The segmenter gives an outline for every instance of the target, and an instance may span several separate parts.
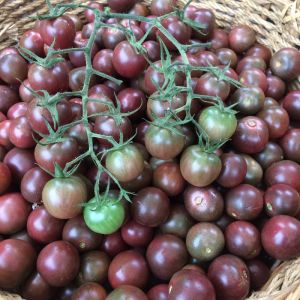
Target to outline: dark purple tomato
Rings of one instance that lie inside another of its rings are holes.
[[[169,163],[165,163],[161,165],[156,168],[153,174],[153,184],[154,186],[159,188],[165,192],[168,196],[175,196],[183,192],[185,185],[185,181],[180,172],[180,168],[178,164],[170,162]]]
[[[69,14],[71,13],[67,14],[66,14],[72,21],[74,23],[76,32],[81,31],[83,26],[83,23],[81,19],[78,15],[74,14]]]
[[[161,24],[169,34],[170,35],[174,38],[181,44],[187,44],[189,41],[191,37],[192,32],[190,27],[183,22],[176,16],[171,16],[166,18],[161,21]],[[175,45],[162,31],[158,30],[157,32],[157,36],[158,40],[160,38],[165,45],[170,51],[178,49]]]
[[[9,128],[9,138],[12,144],[15,146],[19,148],[30,148],[34,147],[36,143],[34,139],[33,138],[33,132],[27,119],[24,115],[20,117],[13,120],[12,121]]]
[[[50,214],[54,217],[60,219],[69,219],[73,218],[81,213],[82,209],[82,204],[87,201],[87,187],[84,180],[78,176],[69,176],[71,177],[59,178],[54,178],[47,182],[43,189],[42,194],[42,201],[45,207]]]
[[[4,147],[8,150],[12,148],[13,146],[9,138],[9,130],[12,123],[12,120],[2,120],[4,121],[0,122],[0,145]]]
[[[283,151],[282,149],[277,143],[273,142],[268,142],[265,147],[262,151],[258,153],[254,156],[256,160],[261,166],[264,169],[268,168],[272,163],[279,161],[283,159]]]
[[[294,188],[299,192],[300,190],[300,165],[297,163],[293,161],[287,160],[281,160],[270,165],[266,170],[264,176],[265,183],[269,186],[271,186],[278,183],[283,183],[289,185]]]
[[[300,163],[300,129],[296,128],[289,129],[280,141],[280,146],[282,147],[284,154],[285,158]]]
[[[251,220],[257,218],[263,209],[263,197],[260,191],[255,187],[248,184],[242,184],[228,191],[225,198],[225,202],[227,214],[233,218],[239,220]]]
[[[56,241],[49,244],[42,249],[38,257],[37,262],[37,270],[42,276],[49,285],[56,287],[62,287],[72,282],[72,280],[76,277],[79,270],[80,265],[80,261],[78,253],[75,247],[71,244],[67,242],[63,241]]]
[[[289,81],[297,78],[300,74],[300,54],[298,49],[294,48],[282,48],[273,55],[270,62],[270,66],[273,73],[277,76],[286,81]]]
[[[34,156],[37,162],[41,167],[50,172],[54,174],[55,168],[55,164],[59,165],[63,169],[67,163],[71,161],[78,156],[79,152],[78,148],[78,144],[75,139],[71,138],[66,138],[64,141],[52,144],[45,145],[43,144],[44,140],[40,140],[41,144],[37,144],[34,150]]]
[[[84,152],[84,150],[87,150],[88,146],[88,141],[87,130],[84,125],[83,123],[79,123],[67,130],[67,136],[72,138],[76,139],[77,143],[78,143],[80,152]],[[88,124],[87,129],[88,127],[91,131],[92,129],[92,125],[90,124]]]
[[[147,249],[146,256],[150,269],[155,276],[160,279],[165,280],[169,280],[175,272],[179,271],[187,262],[188,258],[188,254],[184,243],[181,239],[173,235],[167,234],[163,234],[155,237],[150,244]]]
[[[269,134],[267,125],[264,121],[257,117],[248,116],[250,117],[245,117],[239,120],[235,134],[233,135],[232,142],[236,150],[244,153],[251,154],[257,153],[263,150],[268,142],[269,138]]]
[[[236,71],[239,75],[242,71],[249,69],[255,68],[265,71],[267,67],[266,63],[263,58],[252,56],[247,56],[245,57],[239,61],[236,70]]]
[[[47,300],[51,300],[54,295],[55,289],[50,287],[50,286],[43,278],[38,272],[34,272],[26,281],[22,288],[22,295],[25,299],[36,300],[41,300],[39,299]]]
[[[231,68],[235,68],[237,64],[238,60],[236,53],[232,50],[228,48],[219,48],[221,49],[217,49],[215,53],[221,64],[227,66],[228,64]]]
[[[37,245],[37,243],[32,239],[31,238],[28,234],[27,230],[23,230],[9,236],[11,237],[9,238],[13,239],[22,240],[27,242],[31,244],[35,249],[39,251],[40,250],[42,246],[41,245]]]
[[[109,116],[96,116],[95,121],[93,129],[94,132],[103,136],[105,136],[112,137],[116,142],[120,142],[120,136],[122,131],[123,141],[127,141],[131,136],[133,131],[132,126],[130,121],[127,117],[123,117],[120,119],[120,123],[117,123],[115,119],[113,117]],[[112,144],[108,140],[103,137],[98,138],[98,139],[101,145],[106,146],[111,146]]]
[[[269,216],[282,215],[296,216],[300,211],[300,196],[298,192],[292,187],[286,184],[281,183],[275,184],[270,187],[265,191],[264,195],[265,211]]]
[[[268,267],[261,259],[255,258],[256,259],[248,260],[246,263],[249,270],[251,287],[255,290],[257,290],[261,289],[263,285],[267,282],[270,277],[271,273],[269,268]]]
[[[193,225],[195,223],[193,219],[182,204],[175,204],[170,207],[172,208],[171,209],[168,218],[164,223],[160,225],[160,232],[166,234],[171,234],[177,236],[181,238],[185,238],[189,230]]]
[[[74,91],[81,91],[84,86],[84,84],[86,73],[86,67],[79,67],[72,69],[69,73],[69,79],[68,84],[71,90]],[[89,87],[91,87],[96,84],[96,77],[92,75],[89,83]]]
[[[105,235],[103,239],[102,244],[100,248],[105,252],[111,257],[114,257],[119,253],[126,250],[128,247],[122,238],[121,233],[120,231],[117,231],[113,233],[108,235]]]
[[[28,170],[36,166],[35,163],[33,152],[26,149],[20,149],[15,147],[8,152],[6,154],[3,161],[9,168],[12,174],[13,179],[17,181],[18,182],[20,182],[23,177]]]
[[[17,92],[8,86],[2,85],[0,85],[0,111],[5,114],[6,114],[10,107],[12,106],[16,103],[20,101]]]
[[[300,119],[300,90],[296,90],[288,93],[283,100],[282,105],[284,109],[288,112],[290,119],[296,121]]]
[[[246,163],[247,167],[247,172],[245,178],[243,182],[251,185],[256,186],[260,184],[262,180],[263,176],[263,170],[259,163],[253,158],[249,155],[243,154],[242,156],[244,159]]]
[[[156,16],[160,16],[165,15],[169,13],[173,12],[176,7],[177,0],[152,0],[150,10],[151,8],[151,14]]]
[[[168,300],[169,294],[169,289],[168,284],[159,284],[154,286],[148,291],[147,295],[148,299],[149,300]]]
[[[74,292],[71,299],[74,300],[105,300],[107,295],[106,291],[102,286],[98,284],[93,282],[89,282],[82,285],[74,291]]]
[[[284,97],[286,90],[286,85],[284,81],[278,77],[272,75],[267,77],[268,87],[268,88],[265,94],[268,97],[274,98],[276,100],[280,100]]]
[[[201,40],[202,41],[207,41],[212,37],[214,29],[216,24],[216,20],[215,15],[212,10],[208,9],[201,8],[194,10],[194,13],[190,13],[190,14],[189,18],[193,21],[201,25],[202,28],[193,31],[193,36]]]
[[[99,251],[91,251],[84,253],[81,257],[81,263],[79,277],[81,282],[85,283],[88,282],[96,282],[102,284],[103,282],[104,284],[107,279],[109,266],[110,264],[110,257],[105,252]]]
[[[169,286],[169,291],[168,300],[192,299],[203,300],[215,300],[216,296],[214,288],[212,284],[206,276],[195,270],[185,269],[181,270],[174,274],[170,281]]]
[[[229,42],[230,48],[236,52],[237,53],[241,53],[247,50],[251,47],[253,46],[256,41],[256,37],[255,33],[253,29],[246,25],[239,25],[235,27],[229,32]]]
[[[185,141],[184,150],[190,146],[196,144],[197,136],[195,131],[193,127],[189,125],[182,125],[181,128],[185,137]]]
[[[274,107],[269,107],[259,112],[257,116],[263,120],[264,120],[268,127],[269,134],[269,138],[272,139],[276,139],[281,137],[285,134],[288,129],[289,125],[289,116],[287,112],[284,108],[277,106],[272,106]]]
[[[222,187],[229,188],[235,187],[244,181],[247,171],[247,165],[243,157],[240,155],[232,153],[226,153],[221,156],[222,164],[222,169],[217,181]]]
[[[126,36],[124,32],[122,30],[115,28],[104,28],[103,27],[101,36],[102,36],[103,43],[106,49],[115,49],[116,46],[121,42],[125,40],[126,40]]]
[[[2,162],[4,158],[6,153],[6,149],[1,145],[0,146],[0,161]]]
[[[64,287],[59,289],[59,291],[56,296],[57,299],[60,300],[71,300],[72,296],[75,291],[77,287],[74,282]]]
[[[31,93],[32,88],[30,84],[28,79],[27,79],[23,81],[19,88],[19,93],[20,97],[24,102],[28,103],[35,98],[34,97],[34,96],[32,92]]]
[[[211,48],[215,50],[223,48],[227,48],[229,44],[228,38],[228,34],[225,30],[221,29],[214,29],[210,40],[211,46]]]
[[[300,255],[300,223],[297,219],[290,216],[282,215],[278,215],[271,218],[263,227],[261,234],[262,240],[262,244],[267,253],[276,259],[281,260],[288,260],[296,258]]]
[[[261,250],[260,234],[257,228],[249,222],[243,221],[235,221],[228,225],[225,231],[226,246],[228,251],[232,254],[240,257],[244,259],[251,259],[258,256]]]
[[[95,16],[93,10],[97,10],[102,11],[104,10],[104,8],[103,4],[97,3],[99,2],[89,1],[87,5],[89,7],[93,9],[87,9],[84,11],[84,15],[87,21],[90,23],[94,22]]]
[[[122,238],[125,242],[127,244],[132,247],[144,247],[148,246],[148,245],[152,239],[154,233],[153,228],[146,226],[144,226],[140,224],[133,220],[130,220],[124,224],[121,229],[121,232]]]
[[[55,241],[60,239],[62,235],[62,231],[65,223],[63,220],[57,219],[51,216],[43,206],[41,206],[33,210],[28,217],[27,224],[27,231],[29,236],[36,241],[40,243],[47,244]]]
[[[59,49],[72,48],[76,32],[75,29],[75,25],[69,16],[64,15],[59,17],[55,19],[43,20],[41,25],[40,32],[45,43],[49,46],[54,43],[54,49]]]
[[[0,242],[0,259],[1,263],[0,268],[0,284],[1,288],[5,289],[18,288],[30,274],[34,267],[36,259],[36,252],[32,246],[28,242],[20,240],[14,239],[7,239]]]
[[[124,41],[119,43],[114,50],[113,55],[112,62],[114,67],[118,74],[126,78],[132,78],[136,77],[142,73],[147,66],[147,62],[142,54],[137,54],[133,47],[128,41]]]
[[[160,59],[160,46],[158,42],[150,40],[151,41],[145,41],[142,45],[146,50],[146,52],[147,56],[150,61],[154,62]]]
[[[250,56],[259,57],[265,60],[266,64],[268,64],[271,58],[272,54],[270,49],[264,45],[256,43],[246,52],[246,56]]]
[[[215,53],[214,53],[210,51],[201,51],[197,53],[196,52],[195,56],[197,60],[198,66],[204,67],[215,66],[220,65],[220,62],[218,58]],[[210,74],[209,72],[208,74]]]
[[[230,90],[230,85],[226,82],[222,80],[221,80],[212,74],[210,73],[206,73],[199,78],[195,91],[200,95],[204,95],[208,96],[219,97],[222,99],[220,100],[226,101],[227,97],[229,96]]]
[[[41,203],[42,197],[42,191],[45,185],[51,178],[51,176],[47,173],[38,167],[34,167],[26,172],[24,176],[21,181],[21,191],[22,195],[28,202],[35,203]]]
[[[121,112],[123,113],[127,113],[135,111],[132,115],[131,113],[129,117],[132,120],[142,117],[146,109],[146,98],[144,94],[141,90],[134,88],[126,88],[122,90],[117,94],[117,99],[119,100],[120,104]]]
[[[102,235],[96,233],[90,230],[86,225],[82,216],[80,215],[68,220],[64,226],[62,233],[62,239],[69,242],[74,245],[79,252],[84,252],[96,249],[100,247],[102,240]]]
[[[217,226],[219,226],[220,229],[224,232],[227,226],[235,220],[233,219],[226,214],[223,214],[218,220],[214,222]]]
[[[98,71],[106,74],[111,76],[115,76],[116,74],[116,72],[113,66],[112,62],[113,54],[113,50],[109,49],[104,49],[96,53],[93,59],[93,68]]]
[[[13,120],[11,119],[16,119],[23,116],[26,116],[26,113],[28,109],[28,104],[25,102],[18,102],[11,106],[7,112],[7,118]]]
[[[17,54],[9,54],[2,56],[0,59],[0,79],[2,80],[9,85],[15,85],[19,86],[22,81],[26,79],[27,75],[28,67],[27,62],[23,59],[21,55]]]
[[[124,286],[118,287],[119,288],[113,290],[106,298],[106,300],[117,300],[121,299],[131,300],[148,300],[148,298],[144,292],[140,289],[134,286],[126,285],[122,285]]]
[[[249,292],[250,286],[250,276],[249,271],[247,267],[243,261],[237,257],[232,255],[227,254],[217,257],[211,264],[208,270],[208,277],[214,286],[215,288],[218,299],[227,300],[241,300],[246,298]]]
[[[89,99],[87,103],[87,112],[91,119],[91,120],[95,121],[97,117],[97,114],[98,114],[105,112],[109,110],[109,108],[114,107],[114,102],[108,97],[102,93],[91,93],[91,90],[89,93]],[[111,117],[102,115],[102,117],[107,119],[111,119]],[[101,118],[101,116],[98,116],[99,117]]]
[[[169,214],[170,208],[170,202],[167,194],[161,190],[157,188],[153,187],[148,187],[139,191],[134,197],[132,201],[131,211],[133,219],[137,222],[142,225],[151,227],[155,227],[165,222]]]
[[[192,145],[185,150],[182,155],[180,161],[180,165],[181,173],[185,180],[189,183],[195,186],[200,187],[204,187],[210,185],[219,175],[221,171],[222,165],[220,158],[216,154],[203,151],[203,148],[198,145]]]
[[[25,200],[20,193],[8,193],[0,196],[0,234],[11,234],[19,231],[23,229],[26,225],[27,219],[30,212],[30,206]]]
[[[7,190],[10,186],[12,180],[12,176],[11,172],[9,168],[5,163],[1,162],[0,163],[0,195],[1,195],[7,191]]]
[[[184,205],[188,212],[195,220],[203,222],[211,222],[219,219],[223,212],[224,207],[224,203],[222,195],[218,191],[218,190],[211,186],[205,187],[204,188],[196,187],[190,185],[185,189],[183,197],[184,197]]]
[[[20,37],[19,44],[20,47],[30,51],[39,56],[42,57],[45,55],[44,48],[44,41],[39,31],[35,29],[31,29],[23,33],[24,34]]]
[[[267,78],[265,74],[261,69],[255,68],[251,68],[245,70],[240,73],[239,78],[240,82],[244,85],[248,86],[252,86],[259,87],[265,92],[267,91],[268,85]]]
[[[221,253],[224,248],[225,244],[225,240],[224,235],[220,228],[216,225],[212,223],[202,222],[197,224],[190,228],[187,234],[186,239],[186,246],[188,251],[191,256],[197,259],[201,262],[209,261],[215,258]]]
[[[279,104],[275,99],[268,97],[266,97],[264,102],[263,109],[263,110],[268,108],[271,107],[275,106],[279,106]]]
[[[144,4],[139,3],[135,3],[128,13],[132,15],[139,16],[144,16],[144,17],[148,16],[150,12],[148,7]]]
[[[125,12],[129,10],[133,7],[136,2],[136,0],[121,0],[123,1],[117,0],[108,0],[107,3],[109,7],[113,10],[117,12]]]
[[[148,267],[146,261],[142,255],[138,252],[134,250],[130,250],[119,253],[117,256],[115,256],[111,263],[109,267],[108,274],[108,279],[110,284],[113,288],[117,288],[123,285],[130,285],[135,286],[141,288],[145,287],[149,278],[149,272]]]

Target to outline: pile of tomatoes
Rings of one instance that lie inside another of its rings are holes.
[[[183,11],[176,9],[176,0],[153,0],[149,7],[134,0],[108,0],[108,8],[92,0],[85,9],[85,22],[72,13],[36,21],[35,26],[21,36],[18,46],[0,50],[0,289],[18,293],[28,300],[103,300],[190,300],[241,300],[264,285],[270,276],[270,268],[275,262],[298,258],[300,253],[300,90],[288,91],[287,84],[300,75],[300,52],[293,48],[284,48],[273,54],[269,48],[256,42],[255,32],[247,25],[239,25],[229,30],[218,28],[212,11],[188,4]],[[159,20],[160,25],[154,26],[146,20]],[[102,25],[97,29],[100,13]],[[129,195],[130,201],[119,195]]]

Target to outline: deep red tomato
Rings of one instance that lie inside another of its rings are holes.
[[[7,191],[7,190],[10,186],[12,180],[12,176],[11,172],[9,168],[5,163],[1,162],[0,163],[0,195]]]
[[[28,50],[32,52],[41,57],[43,57],[45,55],[44,48],[44,41],[39,31],[34,29],[32,29],[22,33],[24,34],[20,37],[19,46]]]
[[[19,101],[19,97],[18,93],[11,88],[5,85],[0,85],[0,111],[5,114],[6,114],[10,107]]]

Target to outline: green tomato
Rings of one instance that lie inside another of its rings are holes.
[[[222,111],[219,107],[215,106],[211,106],[204,109],[201,113],[199,117],[198,122],[201,127],[208,136],[210,141],[218,142],[227,140],[233,135],[236,129],[237,125],[237,121],[236,117],[232,112]]]
[[[97,205],[96,198],[92,198],[88,203],[88,205],[84,208],[83,213],[84,219],[87,226],[93,231],[100,234],[110,234],[116,232],[122,225],[124,221],[125,217],[125,209],[122,203],[113,199],[104,204]]]

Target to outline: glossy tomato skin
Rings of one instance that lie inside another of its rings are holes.
[[[74,246],[67,242],[63,241],[55,241],[45,246],[39,254],[37,261],[37,269],[38,271],[46,281],[49,285],[56,287],[61,287],[65,286],[70,283],[76,276],[79,270],[80,259],[77,251]]]
[[[47,173],[38,167],[34,167],[26,172],[24,176],[21,181],[21,193],[24,198],[29,202],[34,203],[41,203],[42,197],[42,191],[44,186],[51,178],[51,176]]]
[[[148,300],[148,299],[145,293],[140,289],[134,286],[128,285],[124,285],[114,290],[107,296],[106,300],[116,300],[124,298],[124,299],[137,300]]]
[[[235,68],[237,64],[238,60],[236,53],[232,50],[226,47],[224,48],[217,49],[215,53],[221,64],[222,65],[228,65],[232,68]]]
[[[153,228],[139,224],[139,223],[133,220],[130,220],[124,224],[121,229],[121,232],[122,238],[126,243],[127,244],[132,247],[144,247],[148,246],[148,245],[152,239],[154,232]]]
[[[28,79],[25,79],[22,83],[19,88],[19,93],[20,97],[24,102],[28,103],[35,98],[31,91],[32,89],[31,85],[30,84]]]
[[[43,20],[41,26],[40,31],[43,39],[45,43],[49,46],[55,41],[54,46],[55,49],[59,49],[72,48],[76,32],[75,29],[75,25],[69,17],[64,15],[52,20]]]
[[[26,116],[26,113],[28,108],[28,104],[25,102],[18,102],[16,103],[10,107],[8,111],[7,110],[7,115],[8,119],[16,119],[23,116]]]
[[[153,0],[151,3],[151,8],[150,6],[151,12],[151,14],[157,16],[161,16],[172,12],[176,6],[176,0]]]
[[[160,225],[160,232],[166,234],[171,234],[177,236],[181,238],[185,238],[187,233],[194,223],[193,219],[182,204],[175,204],[171,206],[170,212],[168,218],[164,223]]]
[[[244,158],[240,155],[231,153],[226,153],[221,156],[222,164],[222,169],[217,181],[221,186],[227,188],[231,188],[236,186],[242,183],[246,176],[247,172],[247,165]]]
[[[288,93],[283,100],[282,104],[284,109],[288,112],[290,119],[295,121],[300,119],[300,92],[299,90],[295,90]]]
[[[5,114],[6,114],[9,109],[11,106],[19,101],[19,97],[17,93],[13,89],[8,86],[4,85],[0,85],[0,111]]]
[[[157,188],[153,187],[147,187],[138,192],[134,197],[132,202],[131,211],[133,219],[137,222],[142,225],[151,227],[155,227],[163,223],[167,218],[169,213],[170,207],[170,202],[168,196],[161,190]]]
[[[25,32],[23,34],[20,39],[19,43],[20,47],[24,48],[32,52],[41,57],[43,57],[45,55],[44,48],[44,41],[42,37],[40,32],[37,30],[32,29]]]
[[[260,191],[255,187],[248,184],[242,184],[228,191],[226,195],[225,200],[227,214],[235,219],[240,220],[251,220],[257,218],[261,212],[263,208],[263,197]]]
[[[273,217],[263,226],[262,233],[262,244],[267,253],[273,257],[280,260],[289,260],[295,258],[299,256],[300,248],[300,221],[292,217],[284,215],[278,215]]]
[[[267,64],[268,64],[271,58],[272,54],[271,50],[267,47],[264,45],[256,43],[246,52],[246,56],[251,56],[263,58]]]
[[[265,92],[267,91],[268,85],[267,78],[265,74],[261,69],[255,68],[251,68],[245,70],[240,73],[239,78],[240,82],[244,85],[249,86],[254,86],[259,87]]]
[[[179,238],[173,235],[167,234],[159,235],[154,238],[150,244],[147,249],[146,256],[150,269],[155,276],[160,279],[165,280],[169,280],[175,272],[179,271],[187,262],[188,258],[188,254],[185,246],[183,241]]]
[[[90,282],[82,285],[80,287],[75,290],[72,296],[72,300],[105,300],[107,295],[107,293],[103,286],[100,285],[94,282]]]
[[[247,56],[249,57],[244,57],[244,58],[240,60],[237,66],[236,71],[238,74],[247,69],[256,68],[261,69],[259,70],[265,71],[267,66],[263,58],[251,56]]]
[[[113,51],[110,49],[103,49],[96,53],[96,54],[93,59],[93,68],[98,71],[106,74],[111,76],[115,76],[116,74],[116,72],[113,66],[112,61],[113,55]]]
[[[266,92],[266,96],[269,97],[273,98],[278,101],[282,99],[284,96],[286,92],[286,85],[284,81],[278,77],[272,75],[267,77],[268,84],[268,88]]]
[[[300,210],[300,196],[298,192],[292,187],[286,184],[280,183],[272,186],[267,189],[264,194],[265,211],[269,216],[282,215],[296,216]]]
[[[143,172],[144,168],[144,159],[140,151],[137,147],[132,144],[128,144],[121,148],[120,149],[114,150],[108,153],[106,159],[106,166],[109,171],[121,182],[128,182],[136,178]]]
[[[258,153],[254,156],[257,161],[261,166],[264,169],[268,168],[272,163],[279,161],[283,159],[283,151],[282,149],[277,143],[273,142],[268,142],[265,147],[262,151]]]
[[[296,128],[291,128],[293,129],[288,130],[285,135],[281,138],[280,144],[283,150],[285,158],[288,159],[292,160],[296,162],[300,163],[300,129]]]
[[[88,228],[85,223],[83,217],[80,215],[68,220],[65,224],[62,231],[62,239],[69,242],[74,245],[79,252],[84,252],[97,249],[101,244],[103,238],[102,235],[95,233]]]
[[[216,296],[214,288],[212,284],[206,276],[195,270],[191,270],[181,270],[174,274],[170,281],[169,286],[169,295],[167,299],[174,300],[184,299],[215,300]]]
[[[202,222],[211,222],[219,219],[223,212],[224,206],[224,202],[223,198],[221,194],[217,189],[212,186],[204,187],[205,188],[195,187],[191,185],[185,189],[183,196],[184,198],[184,203],[185,207],[190,215],[196,220]]]
[[[0,195],[1,195],[7,191],[7,190],[10,186],[12,180],[12,176],[11,172],[9,168],[5,163],[1,162],[0,163]]]
[[[277,76],[286,81],[292,80],[298,77],[300,73],[300,54],[298,50],[294,48],[282,48],[273,55],[270,62],[270,66],[273,73]]]
[[[89,23],[95,22],[94,21],[95,17],[94,13],[92,9],[86,9],[84,12],[85,17]],[[103,5],[97,2],[89,1],[88,6],[88,7],[101,11],[105,10],[104,9]]]
[[[219,157],[212,153],[208,153],[203,151],[200,146],[195,145],[187,148],[182,155],[180,161],[180,168],[182,175],[188,183],[198,187],[203,187],[207,186],[213,182],[219,175],[221,171],[222,165],[221,161]]]
[[[147,63],[145,59],[141,54],[137,54],[133,47],[126,41],[122,41],[124,42],[119,43],[114,50],[112,62],[114,67],[118,74],[126,78],[132,78],[136,77],[141,74],[146,67]]]
[[[115,200],[117,199],[109,199],[109,202],[102,204],[97,204],[97,200],[94,198],[89,201],[87,206],[84,209],[83,214],[86,225],[93,231],[100,234],[110,234],[116,232],[122,225],[124,221],[125,217],[125,209],[122,203]]]
[[[65,222],[63,220],[57,219],[51,216],[43,206],[41,206],[32,211],[28,217],[27,224],[27,231],[29,236],[40,243],[44,243],[45,244],[53,242],[60,239],[62,234],[63,227]]]
[[[243,154],[242,156],[244,159],[246,163],[247,167],[247,172],[245,177],[244,182],[245,183],[255,186],[259,185],[260,184],[263,177],[263,170],[259,163],[249,155]]]
[[[126,244],[122,238],[120,230],[118,230],[111,234],[109,234],[104,236],[103,241],[100,248],[102,250],[106,253],[111,257],[113,257],[117,255],[119,253],[128,249],[128,245]]]
[[[66,164],[75,158],[79,153],[78,144],[74,138],[68,138],[62,142],[52,144],[44,145],[42,144],[44,140],[40,140],[41,144],[37,144],[34,151],[34,156],[36,161],[41,167],[50,172],[54,174],[55,168],[55,164],[58,164],[62,168],[64,168]]]
[[[208,277],[211,281],[215,288],[217,296],[218,297],[225,300],[238,300],[245,299],[249,292],[250,286],[250,282],[249,271],[247,267],[243,261],[237,257],[232,255],[227,254],[217,257],[211,264],[208,270]]]
[[[47,182],[43,189],[42,194],[42,200],[44,205],[48,212],[54,217],[60,219],[70,219],[78,215],[82,210],[82,204],[87,201],[87,188],[85,183],[80,177],[74,176],[66,178],[54,178]]]
[[[235,221],[228,225],[225,231],[226,246],[229,252],[234,255],[238,256],[244,259],[252,259],[258,256],[261,250],[260,233],[256,227],[249,222],[243,221]]]
[[[4,147],[8,150],[10,150],[12,147],[13,149],[13,144],[11,142],[9,138],[9,133],[10,127],[12,123],[12,120],[2,120],[4,121],[0,122],[0,145]]]
[[[25,200],[20,193],[8,193],[0,196],[0,234],[4,234],[8,235],[19,231],[23,229],[26,225],[26,221],[28,216],[30,212],[30,206]]]
[[[255,33],[253,29],[246,25],[239,25],[235,27],[229,32],[229,42],[230,48],[236,52],[237,53],[241,53],[247,50],[255,44],[256,38]]]
[[[212,35],[210,42],[212,43],[211,48],[215,50],[223,48],[228,48],[229,44],[228,38],[228,34],[225,30],[221,29],[214,29]]]
[[[81,258],[81,263],[79,277],[81,282],[85,283],[90,282],[97,282],[101,284],[103,284],[106,280],[108,275],[108,271],[110,263],[110,257],[106,253],[102,251],[98,251],[94,250],[95,251],[90,251],[83,254]]]
[[[261,259],[256,258],[246,262],[248,269],[249,269],[251,286],[254,290],[258,290],[267,282],[271,275],[270,270],[268,267]]]
[[[0,271],[0,284],[1,288],[8,289],[15,288],[19,287],[30,274],[34,267],[37,255],[35,250],[28,242],[20,240],[14,239],[7,239],[0,242],[0,258],[1,262]]]
[[[168,300],[169,294],[169,289],[168,284],[159,284],[154,286],[147,292],[147,296],[149,300]]]
[[[34,272],[26,281],[23,287],[22,288],[22,295],[25,299],[40,300],[38,299],[50,300],[54,295],[55,289],[51,288],[50,286],[43,278],[38,272]]]
[[[197,9],[193,12],[191,12],[189,18],[193,20],[192,21],[200,23],[203,27],[200,31],[193,30],[193,36],[202,41],[206,41],[208,40],[212,37],[214,28],[215,28],[216,19],[214,14],[212,10],[208,9],[200,8],[198,9]]]
[[[276,162],[269,166],[265,172],[264,177],[265,183],[269,186],[271,186],[278,183],[282,183],[287,184],[291,186],[297,190],[299,193],[300,189],[300,168],[299,164],[293,161],[287,160],[282,160],[277,162]]]
[[[249,154],[257,153],[263,150],[267,143],[269,139],[269,133],[267,125],[264,121],[257,117],[248,116],[250,117],[244,117],[243,119],[239,120],[235,134],[233,135],[232,142],[235,149],[241,152]]]
[[[115,288],[119,287],[123,285],[130,285],[135,286],[141,288],[145,287],[149,278],[149,270],[146,261],[142,255],[138,252],[134,250],[129,250],[120,253],[113,259],[109,267],[108,274],[108,279],[112,287]]]
[[[107,5],[113,10],[117,12],[125,12],[129,10],[133,7],[136,2],[136,0],[126,0],[122,1],[118,0],[108,0]]]

